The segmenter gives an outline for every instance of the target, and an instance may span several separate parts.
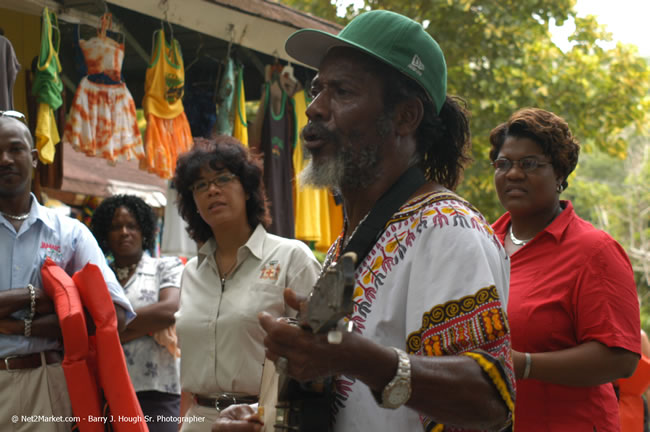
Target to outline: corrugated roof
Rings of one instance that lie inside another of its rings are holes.
[[[166,195],[166,181],[155,175],[139,169],[137,160],[122,161],[113,165],[103,158],[91,157],[76,151],[68,144],[58,144],[65,145],[63,156],[64,175],[61,190],[76,193],[101,197],[107,197],[119,193],[132,193],[144,198],[143,193],[152,195],[152,200],[146,200],[154,206],[156,201],[162,204],[159,194]],[[133,185],[132,190],[128,190],[131,183]]]
[[[335,23],[313,15],[292,8],[283,4],[274,1],[266,0],[208,0],[209,2],[233,9],[242,12],[294,27],[297,29],[308,28],[313,28],[337,34],[343,28]]]

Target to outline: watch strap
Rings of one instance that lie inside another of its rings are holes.
[[[392,379],[384,388],[381,392],[371,392],[380,406],[385,408],[396,409],[403,405],[410,399],[411,393],[411,364],[408,354],[404,351],[395,347],[391,347],[396,353],[398,357],[398,363],[396,373]],[[406,386],[407,390],[405,398],[397,403],[392,403],[389,401],[389,397],[392,391],[399,386]]]

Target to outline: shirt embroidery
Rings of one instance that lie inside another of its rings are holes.
[[[279,275],[280,271],[280,264],[277,260],[273,260],[266,264],[263,268],[260,275],[260,279],[278,280]]]
[[[498,249],[503,249],[491,227],[469,203],[450,193],[432,193],[418,198],[405,204],[392,218],[368,255],[357,269],[353,299],[355,308],[349,319],[355,322],[355,330],[363,335],[374,304],[382,294],[382,290],[390,289],[385,282],[389,275],[401,267],[403,262],[411,262],[413,258],[406,255],[424,231],[447,229],[476,230],[493,242]],[[477,287],[475,293],[434,307],[421,316],[422,327],[409,335],[406,341],[409,353],[423,355],[439,355],[458,354],[479,348],[486,351],[485,356],[498,359],[499,363],[505,363],[504,359],[510,359],[510,342],[507,323],[497,289],[493,286]],[[336,394],[332,409],[334,420],[338,412],[346,406],[356,380],[345,375],[336,378]],[[442,427],[429,419],[421,417],[425,430],[443,430],[430,428]],[[506,382],[513,380],[514,376],[511,363],[503,367]],[[338,256],[341,237],[330,250],[330,255]]]

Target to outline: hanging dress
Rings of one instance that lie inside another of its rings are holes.
[[[272,221],[267,232],[288,238],[294,238],[294,223],[293,192],[292,188],[293,172],[292,156],[295,132],[291,110],[293,106],[289,101],[287,94],[281,89],[279,113],[274,112],[274,104],[272,98],[271,85],[280,85],[276,82],[271,83],[267,82],[265,92],[265,111],[261,139],[261,150],[264,155],[264,180],[268,197],[271,203],[270,210]]]
[[[63,103],[62,96],[63,85],[59,75],[61,68],[58,56],[60,41],[60,35],[55,14],[44,8],[42,13],[41,46],[32,90],[32,94],[37,97],[38,107],[35,134],[35,141],[40,161],[44,164],[50,164],[54,161],[55,153],[55,145],[61,142],[54,113]]]
[[[234,113],[233,136],[239,140],[245,147],[248,147],[248,128],[245,101],[245,95],[243,81],[243,66],[241,65],[237,69],[236,85],[236,89],[234,107],[235,112]]]
[[[232,135],[233,131],[233,110],[235,95],[236,79],[234,62],[232,58],[227,58],[222,73],[221,80],[217,94],[217,103],[216,107],[217,119],[215,130],[217,135]]]
[[[9,39],[0,34],[0,110],[13,110],[14,106],[13,91],[16,78],[21,68],[21,66],[18,60],[13,46]]]
[[[77,150],[91,156],[98,156],[113,162],[120,160],[141,159],[145,156],[141,137],[137,122],[135,105],[130,92],[121,78],[121,71],[124,54],[124,44],[107,37],[106,32],[112,22],[111,14],[106,13],[102,18],[98,35],[88,40],[79,41],[89,75],[104,74],[116,84],[107,84],[94,82],[85,77],[81,81],[77,89],[65,130],[63,141],[69,143]]]
[[[155,31],[153,37],[152,57],[146,72],[145,87],[145,95],[143,101],[143,106],[147,120],[147,128],[145,136],[145,148],[146,158],[140,161],[140,167],[167,179],[173,177],[178,155],[190,149],[194,143],[189,124],[183,108],[182,100],[184,88],[184,68],[180,45],[175,38],[169,45],[166,41],[163,29]]]

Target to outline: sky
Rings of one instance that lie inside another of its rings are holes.
[[[607,26],[607,30],[612,33],[614,40],[637,45],[642,56],[650,57],[650,31],[647,20],[650,16],[650,0],[577,0],[576,9],[578,16],[582,17],[590,14],[596,16],[599,23]],[[568,22],[561,28],[552,29],[554,35],[553,39],[560,48],[568,47],[568,37],[575,28],[572,22]],[[338,4],[344,6],[351,3],[358,7],[364,4],[361,0],[339,0]]]
[[[650,57],[650,30],[648,26],[648,17],[650,17],[650,0],[578,0],[575,8],[579,17],[590,14],[596,16],[599,23],[606,26],[607,30],[612,33],[614,40],[637,45],[640,54],[645,57]],[[562,48],[568,44],[567,39],[576,26],[568,22],[561,28],[552,30],[556,44]]]

